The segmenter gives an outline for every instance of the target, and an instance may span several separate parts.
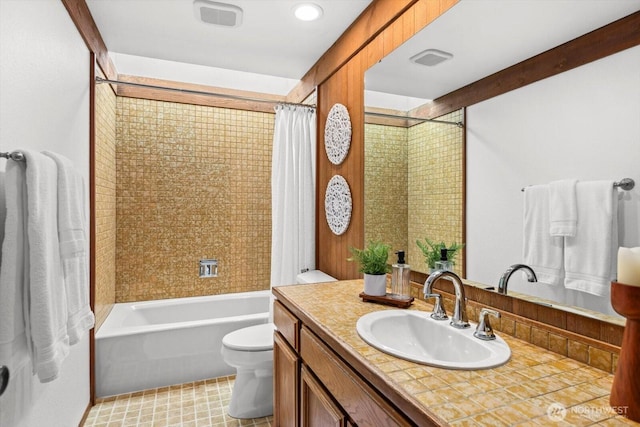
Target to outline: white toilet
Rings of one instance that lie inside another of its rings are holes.
[[[224,361],[237,370],[235,382],[227,414],[235,418],[259,418],[273,414],[273,334],[275,326],[272,322],[236,330],[224,336],[222,342],[222,353]],[[313,270],[297,275],[297,284],[303,284],[329,282],[337,281],[336,279],[318,270]]]

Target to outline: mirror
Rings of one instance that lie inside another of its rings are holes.
[[[448,243],[465,241],[467,259],[457,259],[456,271],[469,280],[496,287],[501,275],[509,265],[522,262],[523,187],[561,179],[600,180],[640,179],[636,166],[640,161],[637,143],[640,137],[637,121],[640,110],[640,95],[631,72],[640,59],[638,46],[468,107],[465,132],[447,124],[405,122],[371,114],[365,117],[365,239],[384,237],[395,250],[406,247],[412,270],[426,271],[414,239],[428,237]],[[365,103],[367,111],[411,117],[420,105],[628,15],[638,10],[638,2],[613,2],[605,14],[594,4],[590,6],[576,1],[556,2],[501,2],[499,9],[492,0],[472,1],[463,0],[365,73]],[[553,305],[588,313],[605,313],[612,322],[621,322],[611,308],[608,295],[600,296],[527,282],[517,273],[509,283],[509,294],[519,298],[553,301]],[[619,191],[619,246],[640,246],[640,191],[637,186],[633,191]],[[430,146],[444,134],[460,132],[457,143],[450,139],[436,151],[418,154],[412,146],[424,127],[431,140],[421,143]],[[411,58],[430,48],[453,55],[434,67],[412,63]],[[454,150],[461,146],[461,159],[445,165],[446,175],[438,168],[447,149]],[[438,235],[454,217],[453,234]],[[440,119],[451,121],[463,120],[461,111]],[[425,223],[412,224],[426,212],[432,214]],[[413,185],[424,186],[424,193],[413,192]],[[420,168],[436,172],[430,178]],[[459,199],[454,203],[447,205],[448,199]],[[397,160],[406,157],[406,166]],[[546,28],[544,38],[538,31]],[[400,185],[406,175],[406,185]]]

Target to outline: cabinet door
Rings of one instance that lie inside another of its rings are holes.
[[[332,399],[312,374],[311,375],[305,365],[302,366],[300,403],[301,409],[301,427],[326,427],[330,426],[341,427],[347,426],[347,420],[345,415],[339,407],[334,403]]]
[[[274,425],[281,427],[293,427],[297,426],[299,399],[298,400],[299,374],[299,363],[297,355],[289,346],[279,332],[275,332],[274,337]]]

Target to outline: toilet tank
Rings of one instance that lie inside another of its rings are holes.
[[[327,282],[333,282],[337,281],[337,279],[319,270],[311,270],[306,272],[298,274],[296,280],[298,284],[320,283]]]

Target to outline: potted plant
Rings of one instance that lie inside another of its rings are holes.
[[[447,249],[447,257],[450,262],[455,265],[455,258],[458,252],[458,250],[464,248],[464,243],[460,244],[455,242],[448,247],[444,242],[434,242],[427,238],[425,238],[423,243],[420,239],[416,240],[416,243],[421,250],[425,258],[425,262],[431,274],[435,269],[435,263],[440,260],[442,249]]]
[[[360,265],[359,271],[364,273],[364,293],[373,296],[382,296],[386,295],[386,273],[390,271],[387,263],[390,246],[379,241],[371,240],[364,249],[360,249],[352,247],[349,249],[353,256],[347,261],[357,261]]]

